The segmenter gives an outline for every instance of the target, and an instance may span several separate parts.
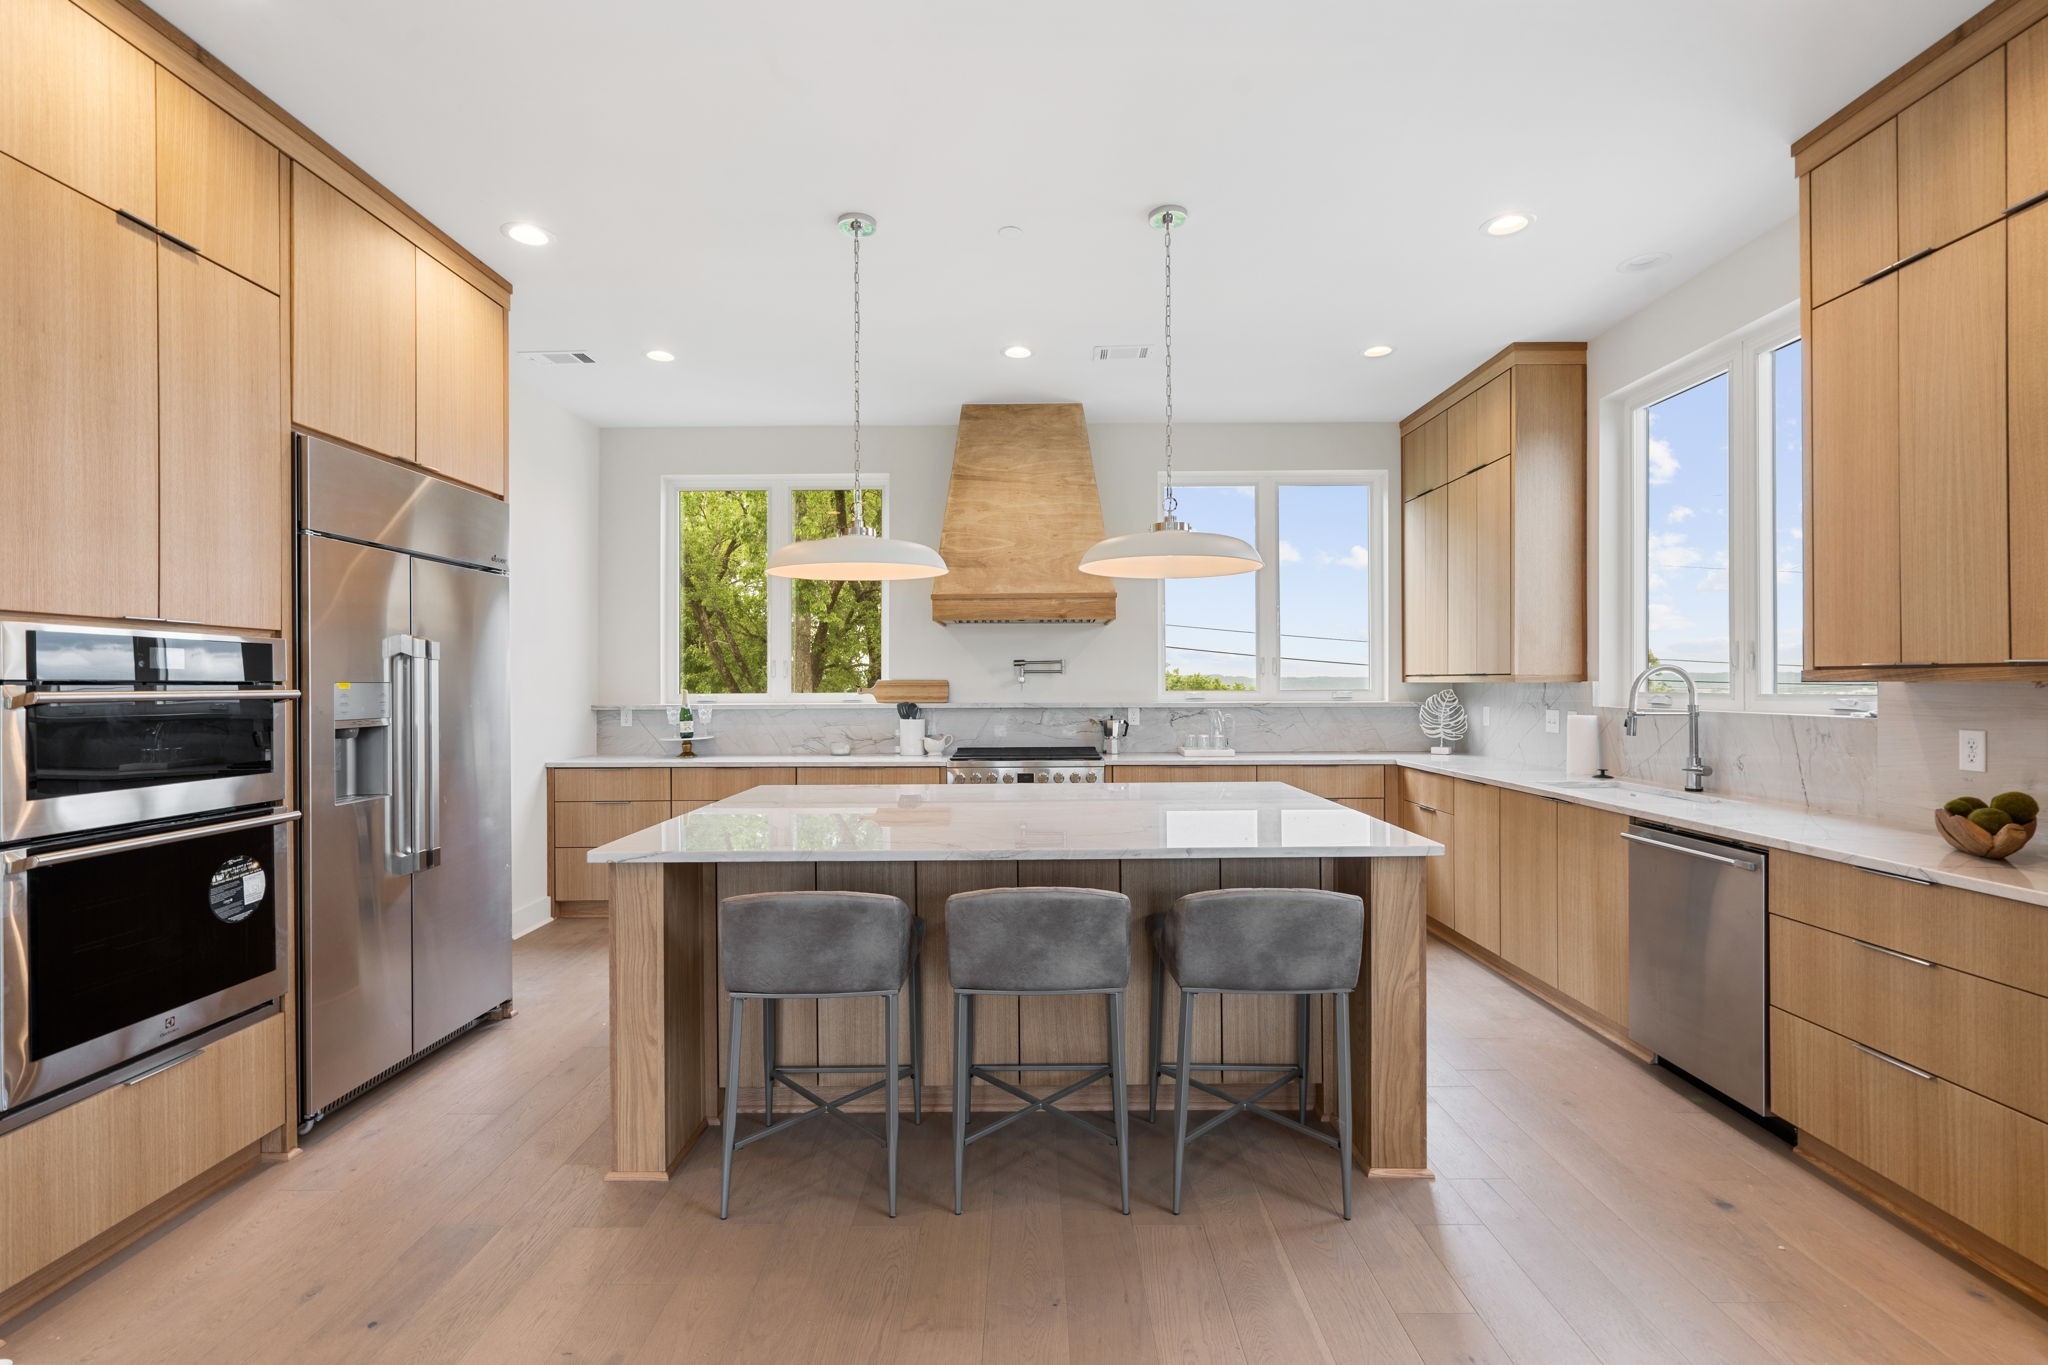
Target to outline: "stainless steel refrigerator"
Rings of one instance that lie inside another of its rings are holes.
[[[301,1118],[313,1121],[485,1016],[501,1015],[511,996],[507,509],[501,501],[317,438],[296,436],[299,537],[298,642],[304,713],[301,758],[303,824],[298,948],[301,971]]]

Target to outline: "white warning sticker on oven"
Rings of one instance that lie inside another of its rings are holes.
[[[258,860],[245,856],[236,856],[221,864],[212,875],[209,891],[209,905],[216,917],[225,923],[237,923],[249,916],[263,900],[267,889],[267,874]]]

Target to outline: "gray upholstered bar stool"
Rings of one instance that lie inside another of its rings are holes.
[[[1086,888],[1026,887],[970,891],[949,896],[946,907],[950,983],[956,995],[953,1140],[955,1213],[963,1212],[965,1147],[1037,1111],[1053,1114],[1111,1142],[1118,1150],[1122,1213],[1130,1213],[1128,1109],[1124,1060],[1123,995],[1130,977],[1130,902],[1122,893]],[[1101,994],[1107,1007],[1108,1061],[974,1064],[974,1001],[980,995],[1076,995]],[[1058,1108],[1058,1101],[1106,1077],[1112,1088],[1113,1132],[1105,1133],[1096,1125]],[[978,1078],[1025,1102],[1025,1107],[969,1132],[971,1087]],[[1078,1071],[1087,1073],[1048,1095],[1038,1096],[992,1073]]]
[[[1155,948],[1148,1062],[1149,1120],[1156,1120],[1160,1075],[1176,1079],[1173,1213],[1180,1213],[1186,1146],[1238,1113],[1252,1113],[1336,1147],[1340,1156],[1344,1219],[1352,1218],[1352,1106],[1348,1000],[1359,979],[1363,949],[1364,904],[1357,895],[1303,888],[1206,890],[1181,897],[1170,911],[1153,915],[1148,922]],[[1297,1060],[1291,1064],[1263,1065],[1193,1061],[1190,1056],[1193,1013],[1198,996],[1212,994],[1282,994],[1299,996]],[[1338,1130],[1335,1138],[1307,1124],[1308,1024],[1310,998],[1320,993],[1335,996],[1338,1103]],[[1190,1077],[1190,1071],[1276,1071],[1278,1076],[1243,1099]],[[1177,1059],[1172,1065],[1162,1062],[1163,978],[1170,970],[1181,991]],[[1191,1088],[1225,1101],[1230,1106],[1189,1133],[1187,1123]],[[1258,1103],[1290,1081],[1300,1082],[1298,1116],[1291,1119]]]
[[[720,1218],[729,1216],[733,1155],[738,1149],[824,1114],[841,1119],[868,1137],[877,1136],[842,1112],[844,1105],[883,1088],[886,1098],[883,1143],[888,1151],[888,1215],[896,1217],[900,1083],[907,1077],[912,1083],[914,1112],[921,1116],[921,1068],[922,1006],[917,967],[922,927],[901,898],[884,894],[832,891],[792,891],[738,895],[721,900],[718,911],[719,959],[723,984],[732,997],[722,1160]],[[885,1058],[880,1065],[782,1066],[776,1060],[775,1015],[781,1000],[859,997],[881,998],[885,1012]],[[749,998],[763,1001],[764,1128],[742,1139],[737,1136],[737,1108],[743,1032],[743,1002]],[[882,1078],[830,1101],[791,1078],[795,1075],[865,1074],[880,1071]],[[810,1103],[811,1109],[777,1123],[772,1096],[779,1083]],[[910,987],[911,1060],[900,1062],[898,1001],[907,979]]]

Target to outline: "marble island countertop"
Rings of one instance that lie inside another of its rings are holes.
[[[1276,782],[1167,783],[1083,787],[863,786],[765,786],[709,804],[589,852],[592,863],[656,862],[995,861],[1076,858],[1100,859],[1414,857],[1442,854],[1443,846],[1370,816]]]
[[[809,753],[780,755],[703,755],[687,758],[640,755],[595,755],[547,762],[546,768],[742,767],[943,767],[950,762],[950,755],[903,756],[892,752],[868,752],[839,755]],[[1382,753],[1367,754],[1334,752],[1286,753],[1241,751],[1232,756],[1184,757],[1175,753],[1120,754],[1103,759],[1106,764],[1137,766],[1169,765],[1266,766],[1392,763],[1403,758],[1420,758],[1425,756]]]

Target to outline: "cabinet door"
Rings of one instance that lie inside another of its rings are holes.
[[[2000,222],[1901,271],[1900,300],[1900,493],[1901,647],[1905,663],[2002,663],[2010,657],[2007,532],[2006,227]]]
[[[0,546],[6,546],[8,574],[0,611],[107,617],[158,616],[158,541],[156,283],[158,239],[118,218],[112,210],[10,159],[0,158],[0,318],[6,319],[7,358],[0,368]]]
[[[2009,201],[2005,196],[2006,160],[2005,57],[2000,48],[1906,108],[1897,116],[1900,255],[1943,246],[1999,218]]]
[[[267,631],[283,629],[283,578],[286,568],[288,434],[283,411],[278,297],[212,262],[165,245],[158,248],[160,458],[158,483],[161,506],[160,614],[174,620]]]
[[[1500,956],[1539,980],[1554,985],[1557,978],[1558,842],[1558,802],[1550,798],[1506,790],[1500,791]]]
[[[1448,672],[1455,676],[1505,674],[1512,670],[1511,600],[1512,596],[1511,461],[1503,458],[1449,485],[1447,574]]]
[[[153,160],[153,62],[67,0],[8,0],[0,6],[0,150],[103,204],[154,220],[156,208]]]
[[[2009,426],[2008,478],[2011,587],[2027,586],[2011,593],[2011,657],[2048,661],[2048,594],[2038,590],[2040,566],[2048,561],[2048,205],[2042,205],[2008,219]],[[2027,578],[2018,568],[2027,565]]]
[[[1557,808],[1557,989],[1594,1011],[1624,1026],[1628,1018],[1628,939],[1627,860],[1621,835],[1627,828],[1627,817],[1563,802]]]
[[[1456,404],[1448,412],[1448,477],[1454,479],[1510,454],[1512,443],[1511,371],[1502,374]]]
[[[421,464],[454,479],[502,496],[506,486],[507,435],[506,310],[426,253],[417,253],[417,458]]]
[[[1426,857],[1424,863],[1426,913],[1430,917],[1455,928],[1454,875],[1452,860],[1452,813],[1419,803],[1405,801],[1398,803],[1398,816],[1401,828],[1446,846],[1445,855]]]
[[[1823,303],[1854,288],[1867,277],[1900,259],[1897,165],[1897,125],[1895,120],[1885,123],[1814,169],[1808,177],[1808,257],[1815,304]]]
[[[293,349],[293,419],[302,426],[388,456],[413,459],[415,446],[415,247],[364,209],[298,165],[292,171]]]
[[[1448,413],[1441,413],[1401,438],[1403,500],[1412,499],[1446,482],[1448,454]]]
[[[1810,462],[1805,544],[1810,582],[1808,645],[1814,667],[1851,667],[1900,661],[1899,277],[1893,274],[1812,310]]]
[[[194,246],[204,256],[275,294],[280,291],[280,199],[282,159],[278,150],[162,68],[156,72],[156,120],[157,224],[166,232]]]
[[[1451,855],[1455,910],[1453,925],[1460,933],[1491,951],[1499,952],[1501,940],[1501,914],[1500,789],[1486,784],[1459,782],[1452,824]]]
[[[1448,525],[1449,489],[1437,488],[1403,505],[1403,635],[1404,673],[1411,676],[1437,676],[1448,672],[1447,634],[1448,588]]]
[[[2006,203],[2015,205],[2048,191],[2048,19],[2029,28],[2006,45]]]

